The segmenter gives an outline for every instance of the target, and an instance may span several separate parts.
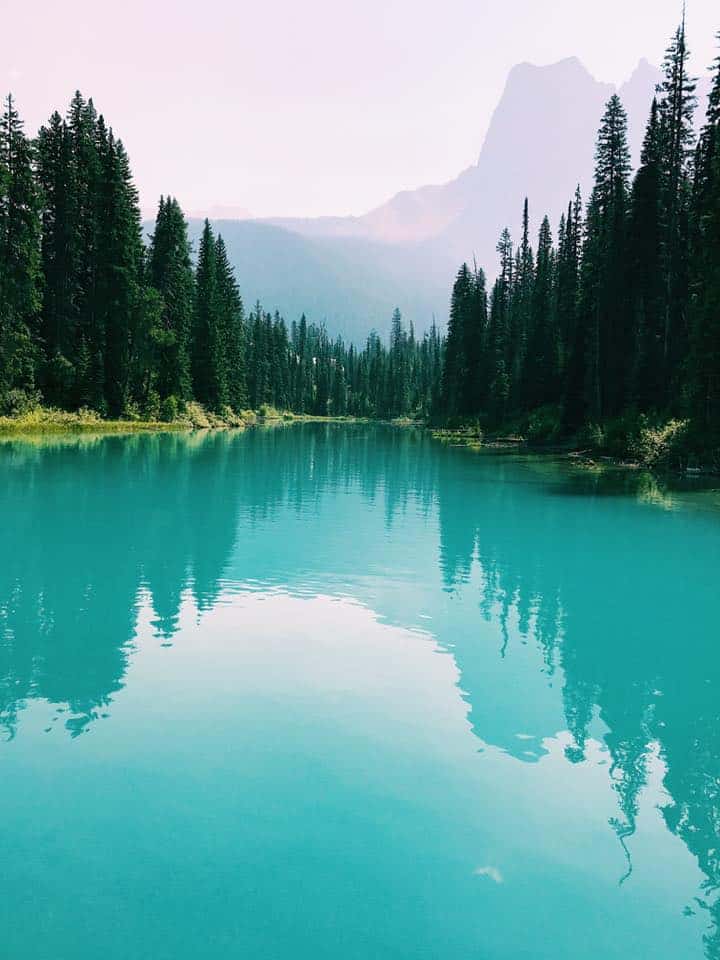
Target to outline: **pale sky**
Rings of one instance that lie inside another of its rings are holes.
[[[681,14],[680,0],[444,0],[301,0],[122,0],[0,0],[3,46],[0,64],[0,90],[12,89],[30,133],[56,109],[63,113],[75,88],[90,96],[127,146],[144,207],[153,208],[160,193],[174,193],[186,211],[237,206],[257,216],[364,213],[400,190],[448,180],[475,161],[508,70],[517,62],[547,63],[577,55],[600,81],[623,82],[642,56],[658,64]],[[688,0],[688,32],[696,72],[704,69],[715,57],[715,33],[720,27],[720,4],[715,0]]]

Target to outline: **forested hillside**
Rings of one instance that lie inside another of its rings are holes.
[[[0,122],[0,413],[15,413],[39,402],[70,410],[89,408],[104,416],[171,419],[191,399],[218,413],[268,406],[325,415],[408,416],[460,423],[472,421],[495,431],[511,426],[539,437],[583,434],[599,444],[613,422],[655,428],[701,449],[717,449],[720,432],[720,59],[715,65],[707,113],[699,138],[694,134],[695,82],[690,76],[684,24],[674,36],[665,58],[664,78],[651,105],[639,168],[632,179],[626,112],[617,93],[608,101],[598,136],[594,187],[586,205],[578,190],[561,217],[555,238],[547,215],[532,246],[527,199],[519,244],[504,230],[498,244],[499,273],[490,291],[481,268],[462,265],[454,285],[446,341],[434,326],[419,339],[395,311],[389,344],[372,334],[362,350],[299,316],[287,320],[257,304],[246,310],[222,236],[205,221],[196,255],[192,255],[186,219],[173,196],[161,197],[149,243],[144,243],[137,195],[124,146],[91,101],[76,93],[64,118],[55,112],[34,140],[27,136],[10,95]]]
[[[65,409],[89,408],[105,415],[172,419],[185,402],[195,399],[216,413],[267,404],[300,412],[380,416],[413,413],[427,416],[440,376],[440,336],[434,327],[418,342],[395,315],[389,347],[373,334],[362,351],[300,317],[288,324],[276,313],[272,316],[257,303],[246,312],[223,241],[206,220],[193,264],[185,217],[174,197],[161,198],[151,239],[144,246],[138,200],[125,150],[92,103],[76,93],[64,118],[56,112],[34,142],[27,137],[11,96],[7,98],[0,126],[0,413],[20,412],[39,401]]]
[[[677,31],[664,59],[664,78],[650,107],[640,165],[632,180],[626,114],[620,98],[614,94],[607,104],[597,139],[594,185],[586,207],[578,191],[569,201],[554,238],[549,217],[543,219],[535,248],[530,242],[526,199],[523,232],[516,246],[506,229],[498,241],[499,272],[490,292],[482,270],[462,265],[453,290],[439,409],[445,417],[461,420],[478,415],[490,427],[522,422],[539,436],[569,434],[589,425],[597,443],[606,424],[625,418],[624,433],[652,426],[703,447],[717,446],[720,429],[720,57],[716,64],[707,113],[700,137],[694,137],[695,81],[689,74],[684,23]]]

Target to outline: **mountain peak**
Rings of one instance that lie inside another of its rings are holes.
[[[511,68],[507,76],[506,89],[519,83],[533,82],[544,77],[566,81],[581,79],[593,83],[597,82],[579,58],[574,55],[548,64],[538,64],[526,61],[517,64]]]
[[[657,73],[659,68],[653,64],[646,58],[642,57],[638,62],[632,75],[633,76],[639,73],[643,74]]]
[[[647,84],[653,84],[657,82],[661,79],[661,70],[647,59],[643,57],[639,61],[628,79],[619,88],[621,93],[628,88],[638,85],[647,88]]]

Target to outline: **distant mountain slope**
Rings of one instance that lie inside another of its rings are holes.
[[[212,225],[224,238],[246,306],[252,306],[258,298],[267,310],[279,310],[289,323],[304,313],[315,322],[325,322],[332,335],[340,334],[348,340],[360,343],[373,328],[383,333],[389,330],[392,311],[397,305],[406,317],[424,329],[431,325],[433,313],[442,319],[447,308],[447,272],[432,271],[431,252],[385,245],[359,238],[329,238],[303,236],[272,224],[255,221],[215,220]],[[202,228],[202,221],[190,219],[190,236],[196,250]]]
[[[283,219],[272,222],[304,235],[339,236],[359,236],[393,244],[423,243],[438,237],[459,244],[463,256],[469,256],[477,245],[485,249],[489,242],[477,237],[477,208],[490,199],[488,214],[503,225],[514,223],[526,193],[536,211],[546,209],[555,220],[578,182],[587,187],[592,177],[595,138],[605,104],[616,88],[596,81],[575,57],[545,67],[522,63],[511,70],[503,93],[494,113],[477,163],[448,183],[402,192],[362,217],[307,220]],[[660,78],[660,72],[643,59],[620,91],[630,116],[631,138],[634,159],[638,157],[654,87]],[[474,236],[462,237],[463,221]],[[489,230],[485,216],[480,226],[483,233]]]
[[[279,309],[290,321],[304,311],[308,317],[353,340],[362,340],[372,327],[385,332],[395,305],[423,331],[435,315],[444,323],[453,275],[461,261],[476,259],[492,277],[496,268],[496,242],[505,225],[518,237],[524,196],[529,196],[534,235],[544,214],[549,213],[553,230],[579,182],[586,199],[592,182],[596,134],[605,105],[616,87],[596,81],[575,57],[545,67],[522,63],[511,70],[476,164],[448,183],[403,192],[361,217],[326,217],[314,219],[226,220],[214,221],[225,238],[247,303],[259,297],[268,309]],[[627,109],[633,162],[637,162],[659,70],[643,59],[618,91]],[[699,84],[699,123],[704,115],[709,80]],[[201,223],[191,224],[196,237]]]
[[[554,224],[579,183],[586,188],[592,176],[595,137],[604,105],[614,91],[614,87],[596,82],[575,58],[546,67],[521,64],[510,72],[503,94],[493,116],[477,165],[464,174],[466,201],[462,211],[446,229],[429,241],[436,250],[451,250],[457,262],[473,255],[492,274],[495,263],[495,247],[501,230],[508,225],[517,237],[524,197],[529,197],[535,230],[542,214],[548,212]]]

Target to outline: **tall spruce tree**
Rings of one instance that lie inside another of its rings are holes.
[[[272,326],[267,321],[265,314],[259,302],[257,302],[248,319],[249,336],[250,338],[248,354],[247,371],[248,394],[251,407],[257,409],[264,404],[273,404],[273,397],[271,344]]]
[[[530,328],[535,265],[534,256],[529,237],[529,198],[525,198],[523,209],[522,228],[522,238],[517,250],[511,295],[509,339],[508,343],[510,384],[512,394],[519,403]]]
[[[273,318],[272,335],[272,350],[273,404],[279,410],[290,410],[291,402],[290,373],[290,358],[291,354],[287,327],[284,319],[277,310]]]
[[[227,401],[234,410],[238,411],[247,407],[247,384],[245,364],[245,325],[243,304],[235,277],[222,236],[217,237],[216,252],[218,322],[225,345],[225,369]],[[281,366],[283,356],[277,356],[278,374],[283,373],[285,368]]]
[[[567,425],[577,426],[586,419],[596,421],[619,412],[627,389],[631,334],[626,269],[626,248],[630,160],[627,142],[627,118],[619,97],[615,94],[608,102],[599,131],[596,152],[595,183],[588,209],[583,254],[580,306],[572,359],[565,394],[565,420]]]
[[[410,379],[411,374],[407,335],[402,321],[402,317],[399,309],[395,308],[391,322],[388,381],[388,401],[387,406],[388,412],[391,416],[398,417],[407,415],[410,409],[411,384]]]
[[[720,443],[720,56],[715,60],[714,75],[705,123],[700,140],[697,159],[694,212],[695,228],[693,237],[691,301],[692,333],[690,375],[691,410],[695,418],[700,442],[717,447]]]
[[[446,416],[453,417],[463,413],[463,388],[467,378],[467,359],[465,355],[465,347],[466,343],[465,326],[472,305],[474,283],[472,274],[467,264],[463,263],[457,275],[452,293],[448,323],[442,384],[442,406]]]
[[[98,325],[104,333],[104,364],[105,408],[111,416],[119,416],[133,397],[133,387],[143,378],[143,369],[148,361],[147,320],[142,286],[143,252],[140,215],[137,192],[132,179],[128,159],[121,141],[115,139],[112,130],[106,131],[102,116],[98,122],[98,137],[100,161],[98,252],[95,307]]]
[[[641,163],[634,180],[631,194],[628,236],[628,256],[630,276],[631,303],[630,307],[635,341],[633,345],[634,360],[631,378],[630,398],[643,410],[656,408],[662,403],[665,391],[664,372],[664,331],[665,325],[662,245],[663,229],[662,188],[662,134],[657,99],[653,99],[641,154]]]
[[[565,380],[569,366],[570,353],[574,342],[578,308],[580,265],[580,256],[582,241],[582,202],[579,185],[574,200],[569,203],[563,226],[559,233],[557,262],[556,295],[557,328],[560,350],[560,365],[561,377]]]
[[[477,267],[472,274],[469,299],[466,304],[466,311],[463,326],[463,354],[465,360],[461,385],[460,407],[464,414],[476,416],[481,412],[483,395],[482,368],[483,353],[487,336],[488,316],[488,301],[485,272]]]
[[[38,177],[43,201],[42,214],[42,270],[44,279],[42,317],[42,335],[44,358],[41,380],[44,396],[52,405],[72,406],[77,348],[77,325],[76,292],[74,288],[76,240],[74,218],[75,186],[72,146],[70,131],[59,113],[55,112],[47,125],[41,128],[38,138]]]
[[[666,385],[664,400],[666,404],[678,390],[678,379],[683,358],[687,353],[689,330],[686,306],[688,297],[689,269],[688,245],[691,191],[690,168],[695,137],[693,118],[696,104],[695,81],[690,77],[688,66],[690,52],[686,43],[685,14],[666,52],[664,63],[664,78],[658,89],[661,145],[661,179],[663,218],[662,242],[664,287],[663,356],[664,360],[663,381]]]
[[[149,245],[147,261],[147,276],[149,282],[161,297],[160,322],[153,331],[154,353],[153,361],[155,386],[161,399],[174,397],[181,402],[192,397],[192,386],[190,364],[190,341],[193,324],[195,289],[186,222],[177,200],[172,197],[161,197],[153,234]]]
[[[331,406],[331,411],[334,416],[343,416],[347,413],[348,395],[346,366],[348,365],[349,355],[341,338],[338,338],[333,346],[332,367]]]
[[[485,407],[492,423],[501,424],[508,412],[511,386],[509,355],[510,323],[512,303],[513,277],[513,246],[509,231],[506,227],[502,232],[497,248],[500,258],[500,273],[494,285],[491,298],[486,343],[482,373],[482,393]]]
[[[70,198],[69,206],[71,257],[72,270],[69,282],[73,316],[67,321],[75,344],[72,376],[73,384],[69,402],[74,407],[86,405],[102,412],[105,405],[104,362],[105,339],[101,316],[97,309],[98,260],[100,253],[99,221],[100,217],[100,147],[105,131],[98,131],[98,119],[92,100],[85,101],[78,90],[69,105],[67,123],[71,147]]]
[[[216,242],[211,225],[206,218],[200,242],[196,274],[194,315],[191,350],[191,365],[194,397],[214,411],[219,411],[227,401],[227,390],[225,342],[220,318]]]
[[[560,350],[553,296],[554,292],[554,262],[551,229],[547,215],[543,220],[539,234],[536,267],[532,293],[530,327],[526,360],[524,390],[526,409],[531,409],[557,400],[559,391]]]
[[[40,251],[40,203],[38,189],[33,170],[33,148],[26,136],[12,96],[8,94],[0,121],[0,402],[14,389],[32,391],[36,383],[42,281]]]

